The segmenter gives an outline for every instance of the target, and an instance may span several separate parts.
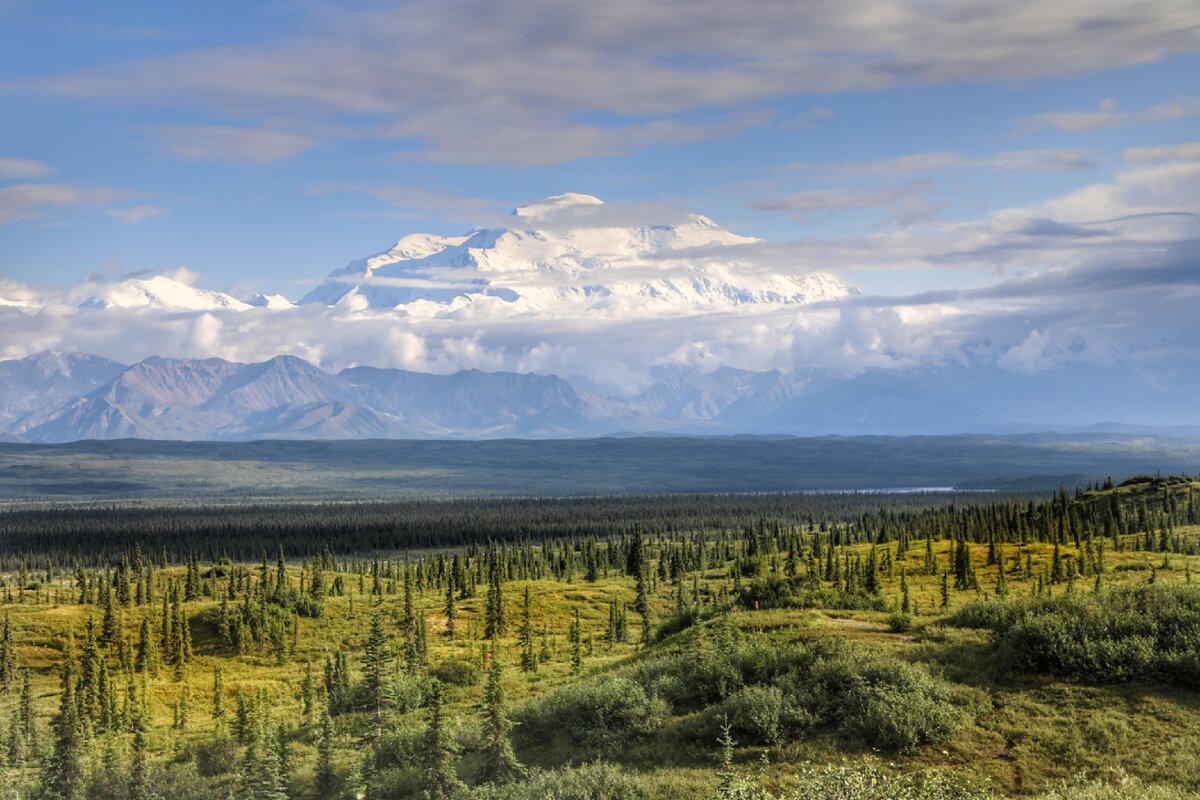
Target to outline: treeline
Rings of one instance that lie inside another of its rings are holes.
[[[1177,527],[1200,524],[1200,493],[1192,479],[1143,477],[1115,487],[1111,482],[1070,493],[1064,489],[1047,498],[979,493],[888,495],[865,493],[833,494],[689,495],[536,499],[483,499],[325,504],[66,507],[0,510],[0,571],[44,570],[113,564],[135,548],[161,556],[164,563],[181,563],[188,559],[251,561],[286,544],[290,555],[307,558],[326,552],[342,555],[460,547],[488,542],[537,542],[558,538],[612,537],[643,530],[657,537],[699,532],[737,532],[751,543],[786,548],[785,537],[799,531],[820,531],[831,545],[898,542],[903,546],[925,539],[1015,544],[1070,543],[1077,547],[1104,537],[1118,550],[1136,533],[1142,537],[1138,549],[1192,553],[1197,542],[1177,536]]]
[[[737,530],[756,525],[776,529],[877,517],[883,508],[918,514],[953,503],[954,508],[996,503],[997,495],[988,493],[928,493],[880,495],[876,493],[780,494],[699,494],[558,498],[423,500],[351,503],[108,505],[0,509],[0,571],[15,571],[23,564],[69,566],[111,563],[138,545],[147,553],[166,553],[173,564],[194,555],[212,562],[225,557],[237,561],[256,560],[263,551],[273,552],[282,543],[293,556],[314,556],[327,549],[339,554],[382,552],[461,546],[477,542],[534,540],[631,532],[636,526],[654,532]]]

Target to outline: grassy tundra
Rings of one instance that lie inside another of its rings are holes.
[[[8,723],[0,749],[0,797],[507,798],[966,798],[1035,795],[1051,798],[1186,798],[1200,786],[1200,530],[1196,518],[1200,486],[1187,479],[1148,479],[1040,500],[889,511],[885,497],[876,513],[805,519],[745,515],[737,524],[668,531],[613,519],[583,535],[491,542],[485,532],[461,547],[380,554],[318,552],[290,561],[274,539],[255,562],[150,555],[139,546],[89,562],[46,541],[4,578],[0,662],[0,718]]]

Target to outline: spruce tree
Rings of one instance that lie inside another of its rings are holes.
[[[446,635],[448,639],[453,639],[455,635],[456,607],[456,601],[453,583],[452,581],[447,581],[444,610],[446,618]]]
[[[433,680],[430,687],[428,727],[423,750],[425,799],[430,800],[454,800],[464,793],[465,787],[458,778],[454,766],[454,749],[446,729],[443,689],[439,681]]]
[[[19,718],[26,749],[28,753],[36,755],[38,750],[38,742],[32,696],[30,669],[26,668],[22,672],[22,686],[19,707]]]
[[[320,731],[317,746],[317,761],[315,769],[315,778],[318,795],[323,798],[334,796],[337,782],[333,764],[334,742],[334,732],[332,718],[327,704],[322,715]]]
[[[498,556],[494,552],[491,556],[488,576],[489,584],[486,598],[485,631],[484,638],[491,640],[504,635],[506,631],[506,624],[503,606],[503,600],[501,576]]]
[[[377,719],[381,718],[388,701],[388,666],[390,662],[389,641],[383,626],[381,612],[374,612],[372,617],[365,649],[363,666],[365,695],[369,708]]]
[[[223,723],[225,716],[223,677],[223,669],[219,666],[214,669],[212,717],[218,724]]]
[[[68,653],[61,668],[61,687],[59,712],[53,721],[54,745],[53,751],[42,772],[42,787],[45,796],[59,800],[79,800],[85,795],[86,777],[83,761],[84,739],[83,727],[75,692],[76,680],[74,658]]]
[[[569,629],[568,636],[571,647],[571,666],[573,675],[579,675],[582,670],[582,632],[579,609],[575,608],[574,617]]]
[[[503,667],[497,650],[493,647],[483,701],[483,761],[481,779],[486,782],[502,783],[521,778],[523,770],[514,753],[510,739],[512,724],[508,717],[503,686]]]
[[[5,694],[9,693],[17,677],[16,651],[12,635],[12,628],[7,611],[4,620],[3,630],[0,634],[0,690]]]
[[[529,673],[536,672],[538,663],[534,647],[534,635],[532,623],[530,593],[527,585],[524,591],[524,599],[521,616],[521,623],[518,633],[518,642],[521,652],[520,661],[521,671]]]
[[[313,674],[311,661],[306,663],[305,674],[303,679],[301,688],[302,716],[304,724],[311,724],[315,708],[316,696],[316,688]]]
[[[150,800],[150,790],[148,776],[148,758],[147,745],[143,723],[139,714],[134,723],[134,730],[130,760],[130,770],[128,792],[129,800]]]

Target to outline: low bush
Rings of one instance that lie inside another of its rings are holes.
[[[962,717],[947,685],[924,669],[896,658],[876,655],[856,647],[845,647],[830,657],[819,659],[808,671],[789,675],[782,683],[800,709],[807,710],[818,723],[832,726],[845,735],[883,750],[906,751],[922,745],[947,741],[957,728]]]
[[[534,771],[526,781],[500,786],[489,784],[475,789],[471,795],[471,800],[648,800],[652,794],[646,780],[637,774],[605,762],[595,762],[579,766],[549,771]]]
[[[755,579],[743,587],[738,597],[739,604],[748,609],[795,608],[818,608],[848,610],[864,610],[883,611],[886,605],[881,597],[860,591],[848,592],[825,586],[821,582],[802,578],[788,579],[778,575],[767,575]]]
[[[613,676],[606,676],[599,679],[585,681],[565,687],[540,700],[518,709],[514,715],[517,737],[532,742],[547,742],[562,736],[572,744],[602,750],[619,747],[655,730],[663,723],[668,709],[665,702],[644,690],[640,684],[628,678]]]
[[[234,773],[238,769],[241,757],[241,748],[233,738],[227,735],[217,735],[210,739],[204,739],[189,745],[190,754],[201,777],[212,777]]]
[[[473,686],[479,683],[481,676],[480,668],[473,663],[458,658],[448,658],[437,663],[429,669],[430,675],[445,684],[457,686]]]
[[[997,630],[1010,627],[1022,612],[1022,607],[1019,602],[993,598],[969,603],[958,610],[947,620],[949,624],[957,627],[978,628]]]
[[[784,738],[785,733],[797,727],[797,716],[790,698],[786,697],[781,689],[775,686],[754,685],[745,687],[707,711],[706,738],[714,738],[726,723],[739,742],[776,745]]]
[[[378,741],[374,757],[374,767],[379,770],[393,768],[399,769],[409,765],[421,763],[426,732],[424,727],[408,723],[394,723],[385,727]]]
[[[402,714],[416,710],[424,705],[429,692],[429,682],[427,678],[416,673],[410,673],[399,671],[394,676],[391,683],[391,698],[396,710]]]
[[[1039,598],[1008,602],[992,601],[971,604],[952,617],[950,623],[990,628],[1006,664],[1013,670],[1047,673],[1063,677],[1098,682],[1125,682],[1135,680],[1163,680],[1194,686],[1200,679],[1200,587],[1184,585],[1165,586],[1157,584],[1115,589],[1097,594],[1070,593],[1051,598]]]
[[[961,716],[948,685],[923,668],[894,657],[880,655],[842,639],[824,639],[798,645],[781,646],[754,639],[743,641],[725,636],[690,651],[652,659],[637,666],[633,673],[639,684],[670,702],[676,712],[704,711],[702,718],[694,727],[694,736],[712,739],[726,719],[740,739],[770,744],[817,727],[830,728],[867,745],[894,751],[910,750],[921,745],[945,741],[956,729]]]

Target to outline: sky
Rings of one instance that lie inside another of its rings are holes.
[[[667,360],[759,368],[838,365],[849,370],[973,359],[1028,373],[1079,360],[1169,380],[1164,365],[1197,362],[1200,313],[1200,6],[1186,0],[764,2],[712,0],[333,2],[88,3],[0,0],[0,356],[19,357],[43,348],[96,350],[127,361],[151,354],[256,358],[287,350],[334,369],[360,362],[442,371],[471,366],[585,373],[613,384]],[[165,274],[202,289],[300,298],[348,262],[386,249],[409,232],[458,235],[474,227],[506,225],[511,208],[564,192],[586,192],[650,226],[689,211],[760,242],[687,257],[736,264],[751,277],[822,272],[858,291],[805,310],[769,307],[714,315],[709,307],[580,326],[578,309],[421,318],[384,309],[300,308],[281,311],[80,310],[80,302],[128,279]]]

